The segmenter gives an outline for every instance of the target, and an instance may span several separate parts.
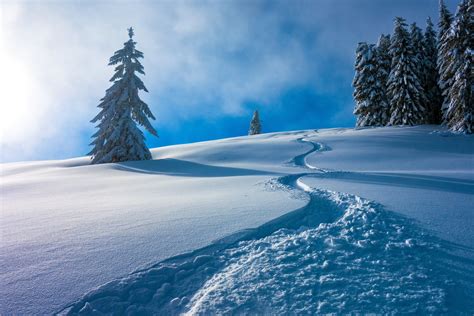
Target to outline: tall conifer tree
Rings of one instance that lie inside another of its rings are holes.
[[[440,0],[440,13],[438,27],[438,49],[437,64],[439,77],[438,80],[438,85],[441,91],[442,99],[442,119],[443,123],[447,124],[447,119],[445,116],[449,101],[449,91],[453,75],[452,73],[448,71],[451,60],[449,51],[451,44],[451,34],[450,29],[453,18],[451,14],[442,0]]]
[[[427,99],[427,105],[429,113],[428,121],[432,124],[441,124],[441,105],[442,101],[441,92],[438,85],[438,80],[439,78],[437,66],[437,36],[432,23],[431,18],[427,18],[427,24],[424,36],[423,47],[424,51],[423,76],[423,85]]]
[[[474,133],[474,31],[474,0],[462,0],[457,10],[456,15],[450,30],[451,36],[449,41],[448,52],[449,63],[446,71],[451,74],[453,79],[449,87],[448,94],[448,104],[445,113],[445,120],[450,129],[457,132],[470,133]]]
[[[390,107],[391,117],[389,123],[391,125],[414,125],[426,123],[424,103],[426,105],[426,98],[424,94],[423,88],[417,75],[417,59],[409,33],[406,28],[407,26],[403,18],[397,17],[395,21],[394,31],[390,48],[390,53],[392,57],[391,71],[388,82],[388,91],[390,99]]]
[[[388,122],[390,117],[389,112],[389,99],[387,91],[388,91],[388,80],[390,72],[391,65],[390,44],[390,35],[386,35],[382,34],[379,38],[377,45],[377,79],[380,83],[381,88],[382,100],[383,100],[381,113],[381,125],[386,125]]]
[[[94,123],[99,122],[97,126],[98,131],[92,136],[95,140],[90,144],[94,146],[91,152],[93,164],[125,161],[132,160],[146,160],[151,159],[151,154],[145,143],[144,135],[137,125],[138,123],[153,135],[158,136],[148,119],[155,119],[147,104],[141,100],[138,94],[139,89],[148,92],[142,80],[135,73],[144,74],[144,69],[139,60],[144,54],[135,48],[136,43],[131,39],[134,35],[133,28],[128,28],[129,39],[120,50],[116,51],[109,61],[109,65],[116,65],[114,74],[110,80],[113,84],[107,91],[99,106],[101,112],[90,121]]]
[[[364,43],[359,43],[356,53],[356,62],[355,67],[356,73],[353,81],[354,93],[354,98],[356,102],[354,113],[357,117],[356,127],[371,126],[380,126],[384,125],[387,119],[386,114],[387,105],[385,97],[385,87],[383,81],[379,80],[378,55],[376,45]]]
[[[425,59],[424,50],[424,43],[422,30],[414,23],[410,24],[410,32],[411,44],[413,49],[415,61],[415,73],[418,78],[423,82],[424,64]]]

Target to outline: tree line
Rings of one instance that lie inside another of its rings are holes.
[[[454,17],[440,0],[440,16],[437,35],[430,17],[428,17],[424,33],[414,22],[409,27],[403,18],[395,17],[393,35],[381,35],[377,44],[359,43],[356,50],[355,75],[353,82],[355,105],[354,113],[357,118],[356,127],[379,126],[433,124],[443,124],[449,127],[452,131],[471,134],[474,130],[474,5],[474,0],[461,0]]]

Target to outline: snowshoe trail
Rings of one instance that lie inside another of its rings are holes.
[[[62,310],[59,314],[99,315],[104,314],[150,315],[255,314],[374,313],[420,313],[435,314],[451,312],[469,314],[473,309],[474,263],[457,254],[458,247],[433,237],[408,219],[386,211],[380,205],[356,196],[308,187],[301,179],[306,176],[331,175],[330,171],[311,166],[305,161],[308,155],[325,149],[323,145],[307,140],[305,136],[295,141],[312,145],[310,150],[293,158],[291,162],[295,167],[304,168],[305,172],[283,176],[268,183],[267,188],[274,190],[287,190],[308,203],[304,206],[257,228],[237,233],[199,250],[163,261],[147,269],[134,272],[124,279],[113,281],[87,294],[81,299]]]

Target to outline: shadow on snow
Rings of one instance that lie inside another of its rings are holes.
[[[220,177],[243,176],[266,175],[276,175],[273,173],[251,169],[217,166],[209,165],[177,159],[167,158],[157,160],[124,162],[114,164],[112,168],[122,171],[129,172],[133,172],[147,174],[153,174],[188,177]]]

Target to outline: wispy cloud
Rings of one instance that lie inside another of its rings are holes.
[[[308,1],[245,1],[168,1],[158,2],[152,1],[2,2],[1,47],[2,60],[14,74],[2,77],[2,86],[10,91],[9,104],[2,102],[2,129],[1,141],[3,161],[64,157],[85,153],[93,127],[88,121],[95,115],[97,101],[103,96],[113,69],[106,66],[109,57],[126,39],[126,27],[133,26],[136,30],[137,47],[144,52],[145,82],[151,93],[142,95],[157,116],[156,128],[167,136],[172,131],[183,135],[170,137],[158,143],[151,140],[151,145],[190,140],[193,131],[182,124],[203,124],[203,119],[211,120],[213,128],[221,120],[248,114],[249,105],[263,107],[275,123],[265,120],[270,129],[302,128],[312,124],[343,125],[352,124],[351,103],[352,56],[355,44],[362,40],[375,41],[380,32],[390,32],[393,15],[403,15],[422,24],[427,15],[437,16],[437,0],[402,1],[336,0]],[[290,102],[303,97],[311,99],[296,109],[303,112],[300,117],[288,114],[296,108]],[[294,118],[294,122],[286,123],[277,116]],[[295,91],[307,91],[302,94],[288,98]],[[221,135],[209,132],[208,138]],[[309,121],[304,115],[318,117]]]

